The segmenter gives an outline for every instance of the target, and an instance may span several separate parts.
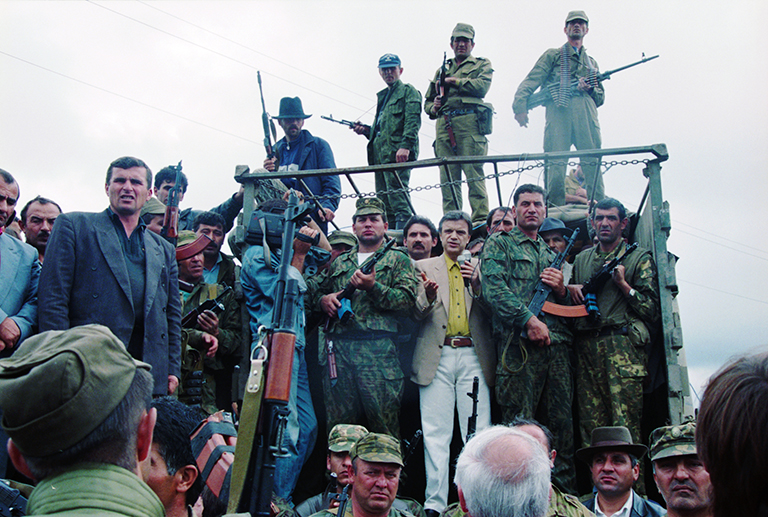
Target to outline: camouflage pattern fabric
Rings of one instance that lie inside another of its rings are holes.
[[[552,492],[546,517],[594,517],[594,514],[589,510],[574,496],[562,493],[555,485],[552,485]],[[446,508],[441,515],[441,517],[465,517],[467,514],[463,511],[458,503],[453,503]]]
[[[576,351],[577,357],[576,380],[582,446],[589,446],[593,428],[604,426],[626,426],[637,441],[641,436],[643,378],[647,375],[645,346],[650,344],[650,329],[660,318],[658,291],[652,257],[648,251],[639,248],[622,262],[625,267],[625,278],[636,292],[633,297],[625,297],[610,279],[596,297],[601,316],[598,322],[592,324],[586,317],[576,320]],[[623,243],[610,253],[602,253],[595,247],[580,253],[575,260],[571,284],[583,284],[607,261],[624,252],[625,247]]]
[[[651,460],[654,461],[673,456],[693,455],[697,454],[695,439],[695,430],[696,426],[695,422],[687,422],[680,425],[661,427],[654,430],[649,437],[650,448],[649,455]]]
[[[349,452],[354,444],[368,433],[368,430],[363,426],[351,424],[338,424],[333,427],[329,435],[328,442],[328,450],[334,452]]]
[[[401,508],[396,508],[393,506],[390,510],[387,517],[414,517],[413,514]],[[338,508],[334,508],[332,509],[324,510],[314,514],[312,517],[336,517],[338,512]],[[354,517],[351,501],[347,505],[344,513],[344,517]]]
[[[421,126],[421,95],[415,87],[404,83],[398,79],[393,85],[377,93],[377,101],[376,124],[372,127],[368,147],[368,161],[370,165],[396,163],[396,154],[400,147],[411,151],[410,160],[418,159],[419,147],[418,133]],[[405,169],[395,172],[375,172],[375,183],[377,195],[385,203],[387,218],[392,224],[398,220],[406,221],[411,215],[407,199],[408,193],[385,195],[377,194],[383,190],[392,190],[401,188],[394,174],[398,175],[404,187],[409,186],[410,169]]]
[[[403,466],[401,447],[399,440],[390,435],[378,433],[368,433],[355,443],[350,451],[350,457],[353,462],[357,457],[369,462],[380,463],[394,463]]]
[[[224,399],[229,398],[229,402],[233,401],[231,390],[231,375],[234,367],[241,359],[243,355],[243,345],[241,337],[242,328],[241,323],[241,311],[239,303],[235,300],[234,292],[230,291],[225,297],[222,303],[226,308],[219,318],[218,350],[213,358],[205,357],[203,361],[204,380],[201,407],[210,415],[220,409],[231,411],[229,404],[224,405]],[[225,286],[218,284],[214,286],[201,282],[196,284],[184,303],[182,309],[182,315],[186,315],[190,311],[210,299],[218,297],[224,290]],[[189,332],[190,339],[189,343],[193,348],[197,348],[194,343],[202,339],[200,331],[193,330]],[[217,407],[222,405],[226,407]]]
[[[552,345],[548,347],[537,347],[524,338],[519,343],[507,343],[516,326],[522,328],[532,315],[527,307],[542,270],[550,265],[556,254],[538,237],[534,240],[525,235],[518,227],[510,232],[496,232],[486,241],[481,262],[482,294],[487,305],[491,308],[494,334],[498,349],[495,394],[502,411],[503,422],[509,423],[518,415],[527,418],[535,418],[549,428],[555,436],[554,448],[558,451],[554,476],[560,485],[570,491],[575,489],[575,473],[573,463],[574,450],[572,424],[573,377],[569,357],[570,333],[561,319],[548,315],[540,316],[549,329]],[[556,301],[554,294],[550,294],[550,301]]]
[[[488,148],[487,138],[480,133],[478,118],[476,112],[450,117],[458,149],[456,154],[452,149],[444,117],[440,114],[436,115],[432,113],[435,98],[439,95],[440,68],[438,69],[427,90],[424,109],[431,119],[438,119],[436,126],[435,155],[439,157],[448,156],[483,156],[487,154]],[[486,58],[470,56],[458,65],[453,57],[447,61],[447,76],[457,78],[460,82],[455,86],[451,85],[447,88],[446,97],[442,110],[475,110],[480,106],[484,105],[483,98],[490,88],[493,72],[491,62]],[[474,224],[485,222],[489,210],[486,186],[484,180],[468,182],[469,198],[472,211],[471,217]],[[483,164],[466,164],[440,167],[440,183],[461,179],[462,166],[467,180],[483,177]],[[454,200],[450,185],[441,186],[444,212],[463,209],[460,185],[455,186],[458,205]]]

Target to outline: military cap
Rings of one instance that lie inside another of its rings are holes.
[[[313,115],[306,115],[303,111],[302,103],[299,97],[289,98],[291,97],[285,97],[280,100],[279,116],[272,117],[276,119],[307,119]]]
[[[335,452],[349,452],[354,444],[369,432],[365,427],[359,425],[345,424],[338,424],[332,428],[329,435],[328,442],[328,450]]]
[[[375,433],[368,433],[357,441],[353,446],[350,452],[351,459],[353,460],[358,457],[368,462],[381,463],[393,463],[402,467],[403,463],[400,445],[399,441],[390,435]]]
[[[360,197],[356,202],[356,211],[353,216],[353,219],[359,216],[377,214],[385,214],[385,207],[383,202],[378,197]]]
[[[451,38],[465,37],[471,40],[474,40],[475,33],[474,29],[471,25],[464,23],[457,23],[456,27],[453,30]]]
[[[176,249],[176,261],[182,261],[191,258],[203,251],[212,240],[206,235],[201,235],[198,237],[193,231],[184,230],[178,234]]]
[[[101,424],[113,411],[123,399],[133,381],[137,368],[151,369],[149,365],[132,358],[121,341],[105,326],[92,324],[77,327],[64,331],[47,331],[29,338],[8,358],[0,360],[0,408],[3,412],[2,427],[13,440],[23,455],[35,458],[47,457],[76,445]]]
[[[391,53],[388,53],[380,57],[378,65],[378,68],[401,67],[401,62],[400,58],[396,55]]]
[[[680,425],[661,427],[654,430],[650,435],[649,442],[651,444],[650,453],[650,459],[654,461],[672,456],[693,455],[697,454],[695,439],[695,422],[688,422]]]
[[[572,235],[573,231],[565,226],[562,220],[555,218],[549,217],[544,219],[543,225],[539,228],[538,233],[540,234],[552,231],[559,231],[565,236],[569,238]]]
[[[332,246],[339,244],[345,244],[354,247],[358,243],[355,235],[351,233],[339,230],[336,230],[330,234],[327,238],[328,242]]]
[[[164,215],[166,210],[166,206],[160,200],[153,196],[148,199],[143,206],[140,212],[140,216],[144,216],[145,214],[160,215]]]
[[[627,427],[620,426],[615,426],[611,427],[598,427],[593,430],[591,436],[591,442],[590,446],[577,450],[575,454],[577,458],[589,464],[592,460],[593,454],[605,451],[618,451],[625,452],[634,456],[640,459],[647,451],[647,446],[640,444],[634,444],[632,440],[631,434]]]
[[[589,20],[586,14],[583,10],[575,10],[569,12],[566,18],[565,22],[566,26],[569,22],[576,20],[582,20],[588,24]]]

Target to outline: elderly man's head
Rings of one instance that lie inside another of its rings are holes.
[[[455,479],[462,509],[472,517],[486,517],[543,516],[547,513],[550,485],[550,463],[544,448],[531,436],[519,430],[504,426],[492,426],[478,433],[466,444],[457,462]]]

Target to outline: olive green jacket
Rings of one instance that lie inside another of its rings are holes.
[[[391,88],[386,88],[377,93],[377,110],[375,119],[369,135],[368,154],[368,160],[371,165],[397,162],[395,156],[399,149],[408,149],[411,153],[410,160],[416,160],[419,152],[419,130],[421,126],[421,94],[416,88],[409,84],[404,83],[398,79]]]
[[[458,85],[449,85],[446,92],[447,100],[443,105],[445,109],[470,109],[475,107],[479,104],[490,106],[482,100],[490,89],[493,72],[490,60],[480,57],[470,56],[458,65],[453,57],[447,61],[447,77],[454,77],[458,79]],[[425,98],[425,104],[424,109],[431,119],[436,119],[437,115],[432,113],[435,98],[440,94],[439,86],[441,69],[436,70],[434,78],[430,83]]]

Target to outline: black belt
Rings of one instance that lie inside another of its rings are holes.
[[[443,346],[447,346],[453,348],[473,347],[473,343],[472,338],[468,337],[446,337]]]
[[[594,338],[612,336],[621,335],[625,336],[629,334],[627,326],[623,326],[619,327],[605,327],[598,329],[589,329],[583,330],[578,332],[580,336],[590,337]]]
[[[464,115],[476,113],[476,109],[454,109],[456,110],[451,110],[445,111],[441,114],[450,116],[451,117],[459,116]]]

